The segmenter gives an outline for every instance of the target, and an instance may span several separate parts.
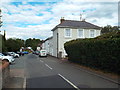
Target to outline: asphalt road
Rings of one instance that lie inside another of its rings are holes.
[[[26,84],[26,88],[68,88],[81,90],[79,89],[84,88],[119,88],[118,84],[116,84],[114,83],[99,77],[86,72],[73,64],[67,61],[63,61],[55,58],[53,57],[46,57],[48,58],[42,57],[38,57],[38,56],[33,54],[29,54],[29,55],[24,56],[25,64],[25,70]]]

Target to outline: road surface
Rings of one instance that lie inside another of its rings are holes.
[[[71,63],[67,61],[64,61],[57,59],[53,57],[48,56],[47,58],[43,57],[38,57],[37,55],[31,54],[27,54],[29,55],[24,56],[25,66],[25,70],[26,84],[26,88],[68,88],[80,90],[82,88],[119,88],[118,84],[112,82],[105,79],[99,77],[95,75],[88,73]]]

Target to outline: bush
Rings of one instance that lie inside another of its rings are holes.
[[[120,52],[120,32],[115,32],[111,33],[108,33],[100,36],[93,39],[79,39],[70,41],[65,43],[64,47],[65,47],[66,52],[68,55],[69,60],[80,64],[83,65],[88,66],[92,68],[99,69],[109,72],[113,72],[119,74],[120,74],[120,68],[119,70],[120,64],[120,54],[119,56]]]

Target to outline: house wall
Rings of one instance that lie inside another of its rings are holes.
[[[62,57],[65,57],[67,55],[64,49],[64,43],[71,40],[79,38],[78,37],[78,29],[73,28],[72,31],[72,37],[68,38],[69,37],[65,37],[65,29],[67,28],[58,28],[59,38],[59,44],[58,53],[62,53]],[[91,29],[84,29],[83,33],[84,33],[83,39],[84,38],[90,38],[90,31]],[[95,33],[95,37],[100,35],[100,31],[102,30],[95,30],[96,34]],[[55,29],[54,33],[56,31]],[[92,30],[93,30],[94,29],[92,29]]]
[[[53,38],[49,39],[49,51],[48,49],[49,53],[48,54],[53,56]]]
[[[67,55],[64,49],[64,43],[71,40],[75,39],[76,35],[75,37],[76,33],[75,31],[73,32],[72,33],[72,37],[70,38],[66,38],[65,35],[64,31],[65,33],[65,28],[58,28],[59,38],[59,45],[58,52],[59,54],[62,53],[61,57],[65,57],[65,55]]]
[[[88,29],[84,29],[84,38],[90,38],[89,35],[90,37],[89,32],[91,30]]]
[[[65,29],[67,28],[59,28],[53,31],[53,38],[50,39],[45,41],[44,46],[44,47],[47,51],[47,53],[53,56],[58,57],[63,57],[63,58],[67,55],[64,49],[64,43],[67,43],[65,42],[75,39],[79,38],[78,37],[78,29],[72,28],[72,37],[67,38],[69,37],[65,37]],[[90,38],[90,30],[92,29],[84,29],[83,34],[84,34],[83,38]],[[95,37],[100,35],[101,30],[95,30],[96,34],[95,33]],[[57,44],[57,32],[58,34],[58,45]],[[58,51],[57,49],[57,45],[58,47]]]
[[[48,55],[49,53],[49,40],[48,40],[46,41],[45,41],[44,46],[43,50],[44,48],[47,52]]]
[[[57,57],[57,36],[58,30],[56,29],[53,33],[53,40],[52,38],[53,44],[53,56]]]
[[[96,30],[96,37],[101,35],[101,30]]]
[[[47,40],[42,44],[42,48],[46,50],[48,52],[46,53],[53,56],[53,38],[51,38]]]

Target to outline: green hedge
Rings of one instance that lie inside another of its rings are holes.
[[[68,55],[69,60],[80,64],[83,65],[93,68],[103,70],[108,72],[112,72],[115,73],[120,74],[120,32],[115,32],[111,33],[105,34],[99,37],[97,37],[93,39],[79,39],[70,41],[66,43],[65,43],[64,47],[65,47],[66,52]]]

